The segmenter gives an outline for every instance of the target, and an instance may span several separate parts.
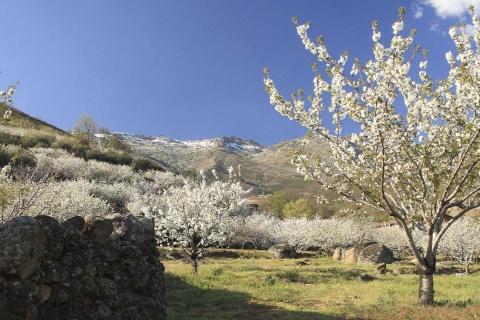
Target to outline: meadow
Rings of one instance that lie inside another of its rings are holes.
[[[234,250],[222,250],[222,252],[215,251],[203,260],[199,267],[197,276],[192,274],[192,267],[187,260],[163,260],[166,270],[167,300],[167,319],[175,320],[184,319],[212,320],[221,319],[249,319],[253,320],[284,319],[300,320],[339,319],[480,319],[480,297],[477,292],[480,276],[477,265],[473,266],[471,274],[460,277],[453,273],[448,273],[435,275],[435,305],[426,307],[417,305],[418,279],[413,268],[394,264],[387,265],[388,273],[384,275],[375,274],[375,266],[365,265],[343,264],[326,256],[304,255],[295,259],[269,259],[264,251]],[[398,274],[398,269],[402,269],[407,273]]]

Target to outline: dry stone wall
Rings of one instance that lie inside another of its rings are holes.
[[[61,223],[52,217],[44,216],[15,218],[0,227],[0,319],[46,319],[50,320],[63,319],[165,319],[166,304],[165,299],[164,267],[159,261],[159,253],[155,243],[154,222],[150,219],[118,214],[108,217],[74,217]]]

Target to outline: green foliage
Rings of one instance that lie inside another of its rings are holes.
[[[21,143],[24,148],[41,147],[48,148],[52,146],[56,139],[56,137],[52,135],[43,133],[32,133],[25,135],[22,139]]]
[[[52,145],[52,148],[55,148],[64,150],[68,152],[73,153],[74,149],[75,149],[74,144],[75,144],[73,140],[74,139],[67,138],[69,139],[63,139],[55,141]]]
[[[42,120],[34,118],[23,112],[15,108],[6,105],[0,102],[0,115],[3,115],[6,110],[9,109],[12,111],[12,115],[8,121],[2,117],[0,117],[0,124],[10,127],[15,128],[19,128],[40,130],[46,133],[56,134],[60,134],[62,135],[66,134],[64,131]]]
[[[141,157],[139,157],[132,160],[131,164],[132,168],[137,171],[143,171],[152,170],[161,171],[165,171],[165,170],[161,165],[154,161],[150,159]]]
[[[19,165],[29,167],[34,167],[36,164],[36,159],[34,155],[29,151],[20,147],[13,149],[0,149],[0,168],[8,164],[13,165]]]
[[[131,151],[129,147],[126,143],[116,136],[114,135],[110,135],[106,140],[106,148],[110,150],[126,152],[130,152]]]
[[[268,201],[271,207],[271,210],[279,217],[283,217],[283,212],[284,208],[290,201],[290,199],[284,191],[276,191],[268,198],[269,200]]]
[[[95,149],[88,149],[86,152],[85,159],[90,160],[94,160],[101,161],[113,164],[122,165],[130,165],[134,159],[129,154],[109,151],[105,152]]]
[[[287,218],[302,217],[306,217],[310,219],[314,218],[316,212],[313,204],[305,198],[302,198],[295,201],[290,202],[285,205],[282,212],[283,213],[283,217]]]
[[[0,167],[2,167],[8,164],[9,164],[11,158],[9,154],[8,154],[6,150],[2,149],[0,149]]]
[[[21,136],[12,134],[5,132],[0,132],[0,145],[21,145],[22,141],[22,140]]]
[[[36,159],[34,155],[29,151],[25,149],[21,149],[16,153],[11,155],[10,161],[9,163],[13,165],[17,165],[27,167],[35,167],[36,163]]]

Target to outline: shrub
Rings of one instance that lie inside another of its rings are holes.
[[[69,139],[61,139],[63,140],[58,140],[54,142],[51,146],[52,148],[56,148],[64,150],[69,152],[73,152],[74,150],[74,146],[75,144],[73,140]]]
[[[71,179],[82,178],[86,171],[87,166],[86,161],[80,158],[75,157],[71,155],[61,155],[52,160],[52,164],[54,172],[58,175],[59,178],[64,179]]]
[[[123,183],[92,183],[89,193],[93,197],[101,199],[109,203],[114,202],[118,204],[124,205],[131,200],[134,194],[136,194],[136,188],[130,185]]]
[[[132,168],[136,171],[156,170],[161,171],[165,171],[165,170],[159,163],[147,158],[139,157],[132,160]]]
[[[88,149],[90,150],[87,150],[85,158],[89,160],[94,160],[101,161],[113,164],[122,165],[130,165],[132,162],[133,158],[129,155],[125,153],[121,152],[115,152],[109,151],[105,152],[98,150],[92,149]]]
[[[13,145],[21,145],[21,143],[22,139],[21,136],[12,134],[5,132],[0,132],[0,145],[8,145],[12,144]]]
[[[29,134],[22,137],[22,146],[26,148],[39,147],[46,147],[44,148],[50,147],[55,141],[56,140],[55,136],[44,134]]]
[[[92,183],[84,180],[74,180],[70,181],[60,181],[49,184],[48,190],[39,198],[35,204],[29,211],[32,214],[40,214],[49,215],[60,220],[65,220],[74,216],[85,216],[89,214],[104,215],[108,213],[109,209],[109,204],[105,201],[95,197],[90,194]]]

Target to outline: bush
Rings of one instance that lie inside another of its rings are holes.
[[[29,134],[31,135],[27,135],[22,138],[22,146],[26,148],[38,147],[42,147],[47,148],[52,146],[56,139],[55,136],[44,134]]]
[[[10,162],[10,155],[3,149],[1,149],[0,152],[0,167],[2,167],[6,165]]]
[[[4,157],[5,161],[8,156],[8,160],[7,164],[16,165],[16,166],[20,165],[28,167],[36,167],[36,159],[32,152],[23,148],[19,146],[12,145],[8,145],[3,149],[5,153]]]
[[[74,142],[71,140],[64,139],[62,140],[58,140],[52,144],[52,148],[61,149],[69,152],[73,152],[74,148]]]
[[[17,135],[10,134],[5,132],[0,132],[0,145],[21,145],[21,136]]]
[[[88,146],[83,144],[76,139],[72,138],[67,139],[59,140],[52,144],[52,147],[55,148],[62,149],[69,152],[74,154],[75,156],[80,157],[85,159],[86,158],[87,150],[89,150]]]
[[[134,159],[131,164],[133,169],[136,171],[143,171],[152,170],[161,171],[165,171],[165,169],[158,163],[152,160],[147,158],[140,157]]]
[[[109,151],[107,152],[103,152],[99,150],[91,149],[86,152],[86,156],[85,158],[89,160],[96,160],[118,165],[130,165],[132,162],[133,158],[129,155],[125,153],[113,152]]]
[[[71,181],[67,180],[48,184],[48,188],[37,200],[29,211],[32,214],[38,214],[49,215],[61,221],[63,221],[74,216],[85,216],[89,214],[103,216],[108,213],[110,206],[105,200],[95,197],[90,194],[93,184],[84,180],[75,180]]]

